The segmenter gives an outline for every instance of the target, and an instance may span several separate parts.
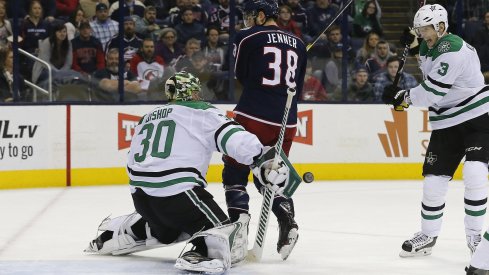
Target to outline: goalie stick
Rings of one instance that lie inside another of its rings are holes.
[[[263,199],[259,217],[257,230],[254,243],[252,249],[248,251],[247,257],[248,261],[257,262],[261,260],[267,231],[268,227],[269,218],[275,194],[275,190],[272,190],[272,188],[265,187],[263,194]],[[291,88],[288,88],[287,93],[287,99],[286,103],[280,131],[279,136],[277,142],[275,146],[275,156],[273,162],[272,168],[277,168],[280,154],[282,147],[288,116],[289,110],[292,104],[292,100],[296,93],[295,89]]]

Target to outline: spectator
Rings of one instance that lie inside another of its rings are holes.
[[[279,7],[279,14],[277,22],[278,27],[283,30],[290,32],[302,39],[302,33],[300,29],[292,18],[292,12],[291,8],[285,5],[283,5]]]
[[[332,49],[339,47],[343,48],[344,46],[346,47],[347,55],[349,59],[349,62],[353,62],[355,57],[355,54],[348,40],[346,45],[343,45],[343,37],[341,33],[341,28],[337,25],[333,25],[328,29],[327,34],[327,39],[328,41],[327,46],[329,53],[328,57],[332,56],[331,55]]]
[[[331,5],[328,0],[316,0],[314,6],[308,10],[308,23],[310,28],[309,35],[312,37],[314,37],[322,32],[327,25],[331,23],[338,11],[338,7],[335,5]],[[325,40],[325,35],[324,38]]]
[[[14,98],[13,91],[13,54],[12,49],[8,48],[4,48],[0,47],[0,103],[7,102],[12,102]],[[20,101],[23,101],[25,98],[25,84],[24,79],[21,74],[18,79],[19,79],[19,88],[18,90],[20,94],[19,97]]]
[[[201,50],[200,44],[201,44],[199,40],[192,38],[187,41],[187,42],[185,46],[184,53],[183,55],[179,56],[175,63],[174,67],[177,72],[180,71],[192,66],[191,61],[193,54]]]
[[[377,44],[375,48],[374,54],[367,60],[365,64],[369,73],[370,79],[368,79],[372,82],[376,75],[384,69],[386,68],[386,62],[389,57],[393,56],[394,55],[390,52],[390,48],[389,43],[383,40],[382,40],[377,43]]]
[[[136,19],[136,32],[143,36],[145,39],[145,37],[149,37],[153,39],[155,41],[157,41],[159,34],[160,30],[161,32],[160,26],[156,23],[156,19],[157,11],[155,7],[151,6],[147,6],[144,13],[144,17],[142,19],[140,18]]]
[[[62,19],[65,21],[67,21],[71,15],[75,12],[80,1],[76,0],[56,0],[56,16],[58,19]]]
[[[209,25],[216,26],[219,30],[219,40],[221,43],[228,44],[230,27],[230,16],[229,18],[230,11],[229,4],[229,0],[219,0],[219,6],[215,9],[211,11],[209,22]],[[234,29],[237,31],[239,30],[241,25],[243,22],[243,15],[240,8],[235,10],[235,25]]]
[[[44,21],[43,16],[43,9],[40,1],[33,0],[30,5],[29,9],[29,13],[27,17],[23,22],[21,28],[21,35],[23,39],[22,48],[26,51],[32,54],[37,55],[39,50],[39,40],[45,39],[48,35],[48,23]]]
[[[156,9],[157,13],[156,18],[168,18],[168,15],[169,9],[171,6],[175,6],[175,4],[172,4],[172,1],[166,0],[147,0],[143,3],[147,6],[154,6]]]
[[[106,67],[100,70],[97,70],[93,75],[94,83],[96,83],[96,87],[94,97],[96,101],[110,101],[114,102],[118,101],[119,96],[118,91],[119,67],[119,53],[118,49],[109,49],[106,55]],[[130,70],[123,73],[124,79],[124,95],[126,99],[137,98],[137,94],[141,92],[141,89],[136,77]]]
[[[48,24],[43,18],[43,9],[40,1],[33,0],[29,7],[29,14],[23,22],[21,26],[21,35],[22,39],[21,48],[26,51],[36,56],[38,55],[39,51],[39,41],[45,39],[48,35]],[[21,67],[20,71],[23,76],[27,79],[31,79],[34,61],[31,59],[24,57],[26,56],[21,56]]]
[[[373,32],[371,32],[365,37],[362,48],[359,49],[356,54],[356,58],[355,63],[357,66],[360,65],[364,65],[367,59],[371,57],[375,50],[376,46],[379,41],[380,37],[377,33]]]
[[[162,78],[164,73],[164,60],[159,56],[155,55],[155,48],[154,41],[150,38],[145,38],[142,47],[130,62],[130,69],[133,74],[137,76],[140,83],[141,89],[148,90],[150,83],[153,79]]]
[[[178,58],[180,56],[184,54],[183,48],[180,44],[176,42],[177,40],[177,35],[176,31],[172,28],[164,28],[160,33],[160,38],[156,46],[156,51],[157,55],[162,56],[165,61],[166,65],[174,64]]]
[[[87,21],[88,22],[86,16],[85,18],[85,13],[79,6],[73,13],[71,16],[69,21],[65,23],[65,24],[67,28],[68,35],[68,39],[71,40],[77,36],[79,35],[79,29],[80,25],[83,21]]]
[[[203,97],[205,101],[215,100],[216,96],[213,91],[209,87],[209,82],[214,81],[214,76],[209,67],[209,64],[205,57],[204,53],[201,51],[197,51],[192,55],[189,66],[184,69],[186,71],[198,77],[202,83],[202,87],[201,92]]]
[[[199,2],[194,3],[190,0],[177,0],[174,8],[170,9],[168,18],[165,21],[170,25],[174,27],[181,23],[183,19],[182,16],[184,9],[188,9],[192,10],[194,17],[193,15],[194,20],[204,26],[208,25],[207,24],[207,14],[198,3]]]
[[[389,85],[392,85],[396,74],[399,67],[400,61],[399,57],[395,56],[391,56],[387,61],[387,70],[378,75],[375,79],[374,90],[376,101],[381,101],[381,97],[385,87]],[[399,82],[398,87],[403,90],[408,90],[417,86],[418,84],[415,78],[411,75],[403,71],[401,74]]]
[[[8,2],[15,2],[19,4],[17,5],[12,5],[12,8],[17,8],[18,16],[25,19],[29,16],[31,16],[30,14],[33,2],[36,1],[41,5],[43,13],[43,17],[46,21],[51,22],[55,20],[56,6],[56,0],[12,0]]]
[[[205,29],[203,25],[194,20],[194,16],[192,10],[188,8],[182,9],[182,22],[174,27],[177,32],[178,36],[178,42],[184,44],[185,44],[188,39],[193,38],[197,39],[204,42],[205,33]]]
[[[207,29],[207,42],[204,47],[203,50],[204,55],[208,63],[210,70],[215,71],[221,71],[223,68],[223,66],[227,61],[225,57],[228,50],[219,43],[219,31],[217,27],[212,26]]]
[[[79,0],[79,4],[80,8],[84,11],[86,16],[90,21],[94,19],[96,15],[96,6],[100,3],[102,3],[106,5],[107,8],[109,5],[109,1],[107,0]]]
[[[482,25],[479,29],[474,37],[471,42],[472,45],[478,49],[483,46],[485,45],[489,45],[489,11],[485,13],[484,18]]]
[[[10,21],[8,19],[7,20],[5,3],[0,3],[0,48],[8,46],[8,42],[7,38],[11,35],[12,35],[12,30]]]
[[[366,2],[363,9],[361,13],[355,16],[353,23],[353,37],[358,38],[362,38],[366,37],[369,32],[373,31],[382,36],[383,32],[380,24],[380,20],[377,16],[378,10],[375,1],[371,0]]]
[[[126,61],[127,65],[134,56],[138,50],[142,47],[142,39],[137,36],[135,30],[135,22],[133,17],[127,16],[124,19],[124,35],[123,39],[124,57],[125,62]],[[120,44],[119,33],[109,41],[107,45],[107,49],[119,48]],[[126,68],[129,69],[129,67]]]
[[[327,101],[327,93],[320,80],[313,75],[313,70],[312,65],[309,61],[307,64],[302,93],[300,99],[304,101]]]
[[[119,30],[118,22],[111,20],[108,15],[108,9],[107,5],[103,3],[97,4],[95,9],[96,11],[96,19],[90,22],[93,34],[101,43],[104,50],[105,51],[107,47],[107,44],[112,37],[118,34]]]
[[[105,60],[102,45],[98,39],[92,36],[92,32],[90,24],[87,22],[82,22],[80,26],[80,35],[75,38],[71,41],[73,50],[73,60],[72,69],[80,73],[85,76],[90,75],[97,70],[102,70],[105,66]]]
[[[292,19],[296,22],[297,26],[301,29],[301,33],[304,35],[306,42],[311,42],[309,41],[313,39],[311,37],[307,37],[307,33],[309,33],[309,27],[307,17],[306,9],[300,4],[300,0],[285,0],[286,4],[291,8],[292,14]]]
[[[375,95],[373,89],[372,84],[368,82],[369,75],[367,70],[365,66],[359,66],[354,72],[353,80],[349,84],[347,90],[347,100],[350,102],[371,102],[375,101]]]
[[[64,83],[81,75],[71,69],[73,56],[71,43],[68,39],[66,26],[60,21],[54,22],[49,38],[44,39],[40,44],[39,53],[39,58],[49,63],[51,67],[53,80],[54,84]],[[35,62],[34,64],[32,76],[32,82],[40,84],[43,87],[47,87],[48,75],[48,71],[40,62]]]
[[[120,12],[124,13],[123,14],[123,17],[130,16],[130,17],[137,16],[143,19],[145,10],[145,6],[141,1],[137,0],[124,0],[124,5],[122,9],[119,6],[119,1],[114,2],[110,7],[109,12],[109,14],[112,20],[119,21],[120,17]]]
[[[341,98],[342,71],[342,62],[343,52],[342,47],[338,47],[333,50],[332,55],[330,59],[326,63],[324,67],[324,72],[326,76],[325,88],[330,94],[331,92],[336,100]]]

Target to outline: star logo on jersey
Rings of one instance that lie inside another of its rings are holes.
[[[431,11],[433,11],[437,8],[436,7],[435,5],[431,5],[430,8]]]
[[[435,155],[431,152],[430,151],[426,157],[426,162],[431,165],[435,164],[433,163],[437,161],[437,155]]]
[[[438,46],[437,48],[438,52],[443,53],[448,52],[450,50],[451,46],[450,42],[448,41],[442,41]]]

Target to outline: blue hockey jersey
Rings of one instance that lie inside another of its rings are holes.
[[[236,34],[233,53],[236,60],[235,67],[235,76],[243,86],[243,92],[235,109],[239,113],[263,120],[272,124],[281,124],[287,97],[287,87],[295,88],[297,93],[293,100],[287,123],[289,125],[295,125],[297,121],[297,101],[302,91],[303,84],[307,61],[306,46],[300,38],[275,26],[255,26],[241,31]]]

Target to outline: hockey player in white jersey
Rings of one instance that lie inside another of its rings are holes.
[[[256,161],[261,161],[268,149],[261,144],[256,136],[244,130],[242,126],[225,116],[225,113],[205,102],[200,101],[199,94],[201,90],[199,79],[189,73],[182,71],[169,78],[165,85],[165,92],[171,103],[156,108],[142,117],[135,129],[127,159],[127,169],[130,181],[130,188],[136,212],[130,215],[104,220],[98,228],[102,233],[90,243],[85,252],[120,255],[174,244],[185,240],[195,247],[179,256],[175,265],[177,269],[210,273],[221,273],[245,258],[247,253],[247,235],[249,218],[249,214],[242,214],[236,222],[231,223],[226,215],[214,200],[212,195],[204,189],[207,185],[205,178],[212,153],[218,151],[230,156],[246,165],[251,165]],[[270,170],[263,167],[267,180],[266,184],[281,184],[288,176],[288,169],[284,167]]]
[[[402,90],[391,85],[384,89],[383,101],[394,106],[397,110],[402,110],[410,105],[429,108],[429,116],[432,132],[423,167],[424,180],[421,213],[421,231],[415,234],[413,238],[404,242],[400,256],[405,257],[424,255],[430,255],[440,232],[448,184],[461,161],[465,157],[463,168],[465,215],[465,229],[467,244],[472,254],[481,240],[481,233],[486,211],[488,174],[489,148],[489,87],[484,85],[484,79],[480,69],[480,63],[476,50],[458,36],[447,33],[448,24],[447,12],[440,4],[422,6],[414,17],[414,30],[423,40],[420,46],[419,59],[424,81],[419,85],[409,90]],[[403,43],[408,45],[414,40],[414,36],[410,39],[404,39]]]

